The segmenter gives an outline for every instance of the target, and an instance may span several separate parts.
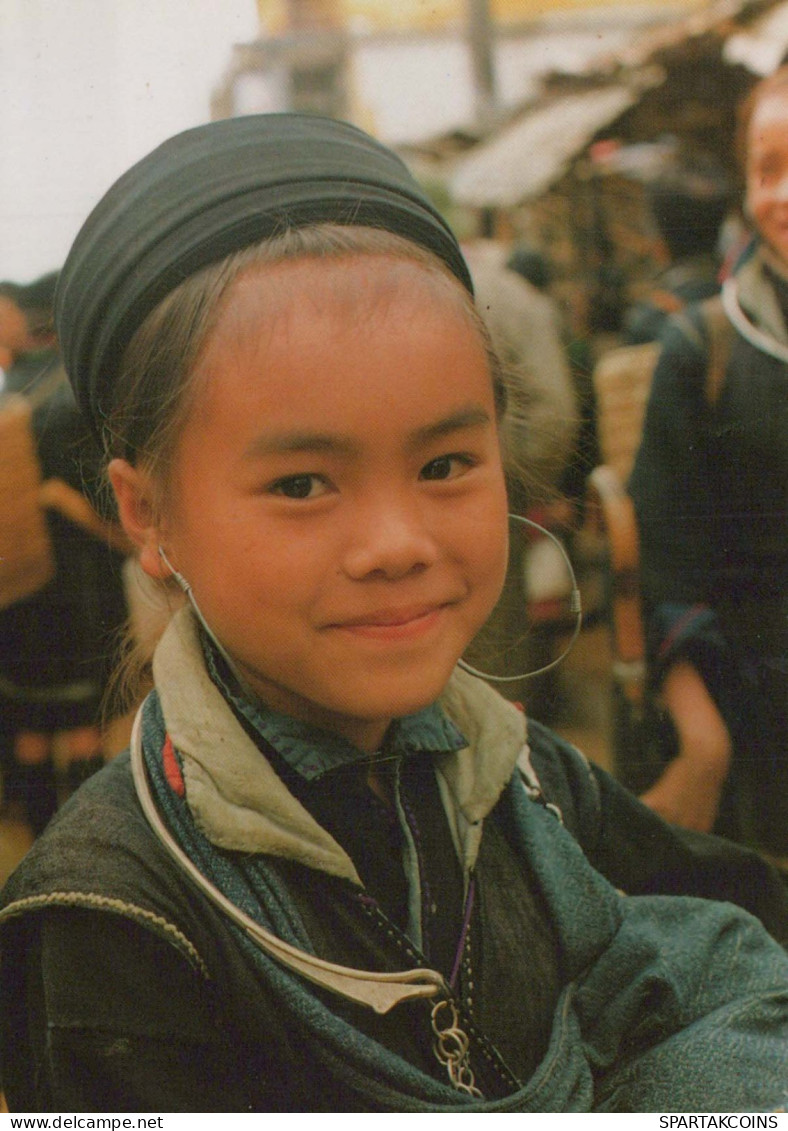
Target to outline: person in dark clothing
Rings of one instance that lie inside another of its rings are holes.
[[[578,428],[574,448],[558,482],[558,489],[565,498],[570,500],[575,512],[569,522],[568,526],[581,525],[583,503],[588,475],[601,461],[597,427],[597,409],[592,379],[593,361],[588,338],[573,333],[565,317],[563,343],[573,383],[578,417]],[[512,250],[507,261],[507,267],[549,297],[554,274],[552,265],[542,253],[526,244],[518,244]]]
[[[622,344],[633,345],[658,340],[670,316],[690,305],[711,297],[719,291],[721,266],[720,237],[723,224],[730,211],[732,195],[727,176],[712,160],[697,157],[693,160],[675,157],[648,186],[647,197],[655,224],[668,259],[668,265],[650,282],[646,296],[626,311],[622,326]]]
[[[87,419],[104,440],[120,515],[148,576],[187,595],[153,655],[153,687],[138,714],[130,749],[83,786],[60,812],[7,885],[0,900],[0,1077],[11,1108],[30,1110],[392,1112],[771,1110],[783,1103],[788,1081],[788,962],[784,891],[776,887],[769,933],[751,913],[713,898],[716,842],[685,839],[469,671],[461,656],[496,604],[508,566],[507,496],[498,428],[505,405],[501,375],[457,241],[397,157],[351,125],[322,117],[282,113],[217,121],[169,140],[126,173],[89,216],[63,269],[56,313],[66,366]],[[758,883],[741,893],[754,912],[774,873],[757,861]]]
[[[0,392],[13,392],[30,393],[40,379],[48,372],[57,356],[57,348],[53,320],[53,306],[58,273],[52,272],[27,285],[0,281],[0,349],[4,350],[6,362],[0,387]]]
[[[122,557],[102,541],[53,509],[47,513],[47,527],[55,558],[54,577],[41,589],[0,609],[0,760],[5,804],[18,809],[37,835],[45,826],[59,803],[54,746],[63,765],[61,794],[102,763],[102,737],[99,723],[104,693],[114,665],[115,640],[127,616],[121,573]],[[101,451],[87,429],[63,370],[54,331],[53,306],[58,273],[54,272],[28,285],[0,283],[0,338],[14,358],[5,372],[4,392],[24,397],[33,407],[31,426],[42,480],[62,483],[97,504],[101,474]]]
[[[757,846],[788,864],[788,541],[785,536],[788,505],[788,171],[788,68],[757,85],[742,114],[748,211],[758,235],[721,292],[725,351],[713,350],[701,309],[694,307],[667,329],[647,409],[641,446],[630,483],[640,530],[651,673],[676,733],[677,753],[643,799],[669,820],[699,829],[717,828]],[[722,369],[713,361],[724,353]]]

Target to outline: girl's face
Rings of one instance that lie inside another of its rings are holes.
[[[383,257],[359,256],[333,261],[295,260],[245,275],[233,285],[199,361],[195,397],[177,446],[170,500],[162,522],[149,530],[142,560],[152,574],[158,571],[155,543],[161,542],[172,565],[188,579],[204,617],[255,692],[272,708],[332,730],[368,752],[377,749],[392,718],[415,712],[435,700],[465,648],[489,615],[503,585],[507,556],[507,507],[490,373],[484,346],[454,287],[416,264]]]
[[[788,89],[765,96],[756,107],[750,122],[748,136],[747,181],[747,202],[749,211],[763,239],[784,263],[788,264]]]

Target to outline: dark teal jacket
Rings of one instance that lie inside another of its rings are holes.
[[[222,915],[188,885],[151,834],[137,803],[125,755],[80,789],[5,888],[2,917],[2,1081],[12,1110],[39,1111],[405,1111],[475,1110],[470,1100],[446,1094],[431,1054],[423,1002],[400,1007],[382,1019],[315,994],[311,1027],[281,981],[262,974]],[[487,1096],[481,1111],[760,1111],[780,1108],[788,1093],[788,957],[752,917],[728,904],[683,898],[622,895],[616,890],[710,892],[721,860],[717,843],[700,837],[691,848],[554,735],[531,724],[532,758],[545,790],[562,809],[565,825],[540,800],[530,800],[516,775],[487,824],[478,872],[521,858],[544,897],[560,943],[561,983],[547,1051],[529,1080],[507,1085],[495,1071],[486,1072]],[[375,969],[401,969],[411,947],[381,915],[370,915],[346,881],[281,861],[277,873],[288,883],[318,954]],[[511,920],[510,891],[487,888],[484,921],[476,924],[477,992],[501,1001],[540,975],[522,953],[518,972],[484,963]],[[337,1045],[335,1033],[321,1031],[325,1014],[339,1018],[346,1031],[388,1050],[380,1072],[372,1074],[363,1047]],[[486,1030],[471,1040],[505,1047],[518,1037],[512,1012],[484,1011]],[[751,857],[735,854],[722,871],[742,896],[746,876],[769,885],[773,877]],[[783,923],[779,885],[762,905],[777,931]],[[519,813],[521,831],[513,854],[505,846],[513,813]]]

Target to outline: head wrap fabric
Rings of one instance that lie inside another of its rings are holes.
[[[326,222],[376,227],[400,235],[436,254],[470,292],[471,278],[454,235],[397,156],[351,124],[314,115],[285,113],[225,119],[194,128],[169,139],[128,170],[101,199],[79,232],[60,275],[56,305],[56,325],[64,363],[82,410],[97,433],[112,401],[112,388],[124,351],[143,320],[168,293],[196,271],[258,241],[291,228]]]

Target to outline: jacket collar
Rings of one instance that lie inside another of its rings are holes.
[[[773,283],[768,277],[765,266],[781,278],[785,278],[785,269],[768,249],[763,244],[755,244],[743,257],[733,276],[726,280],[722,288],[722,302],[727,315],[738,332],[758,350],[783,362],[788,362],[788,330],[780,303],[775,292]]]
[[[275,711],[245,695],[217,653],[213,642],[202,635],[200,641],[209,675],[237,716],[246,720],[253,733],[277,752],[288,766],[307,781],[316,781],[328,772],[363,760],[367,763],[371,756],[362,752],[347,739],[306,722]],[[438,753],[460,749],[466,745],[466,740],[436,702],[417,713],[395,720],[386,735],[379,753],[387,758],[424,753]]]
[[[287,857],[361,884],[348,855],[292,795],[242,727],[206,670],[195,621],[188,606],[176,613],[159,644],[154,659],[154,677],[169,736],[182,758],[186,797],[198,828],[217,848]],[[439,783],[459,855],[466,868],[473,867],[483,822],[509,780],[526,743],[526,716],[478,679],[457,668],[439,701],[445,713],[467,740],[468,746],[434,757]]]

